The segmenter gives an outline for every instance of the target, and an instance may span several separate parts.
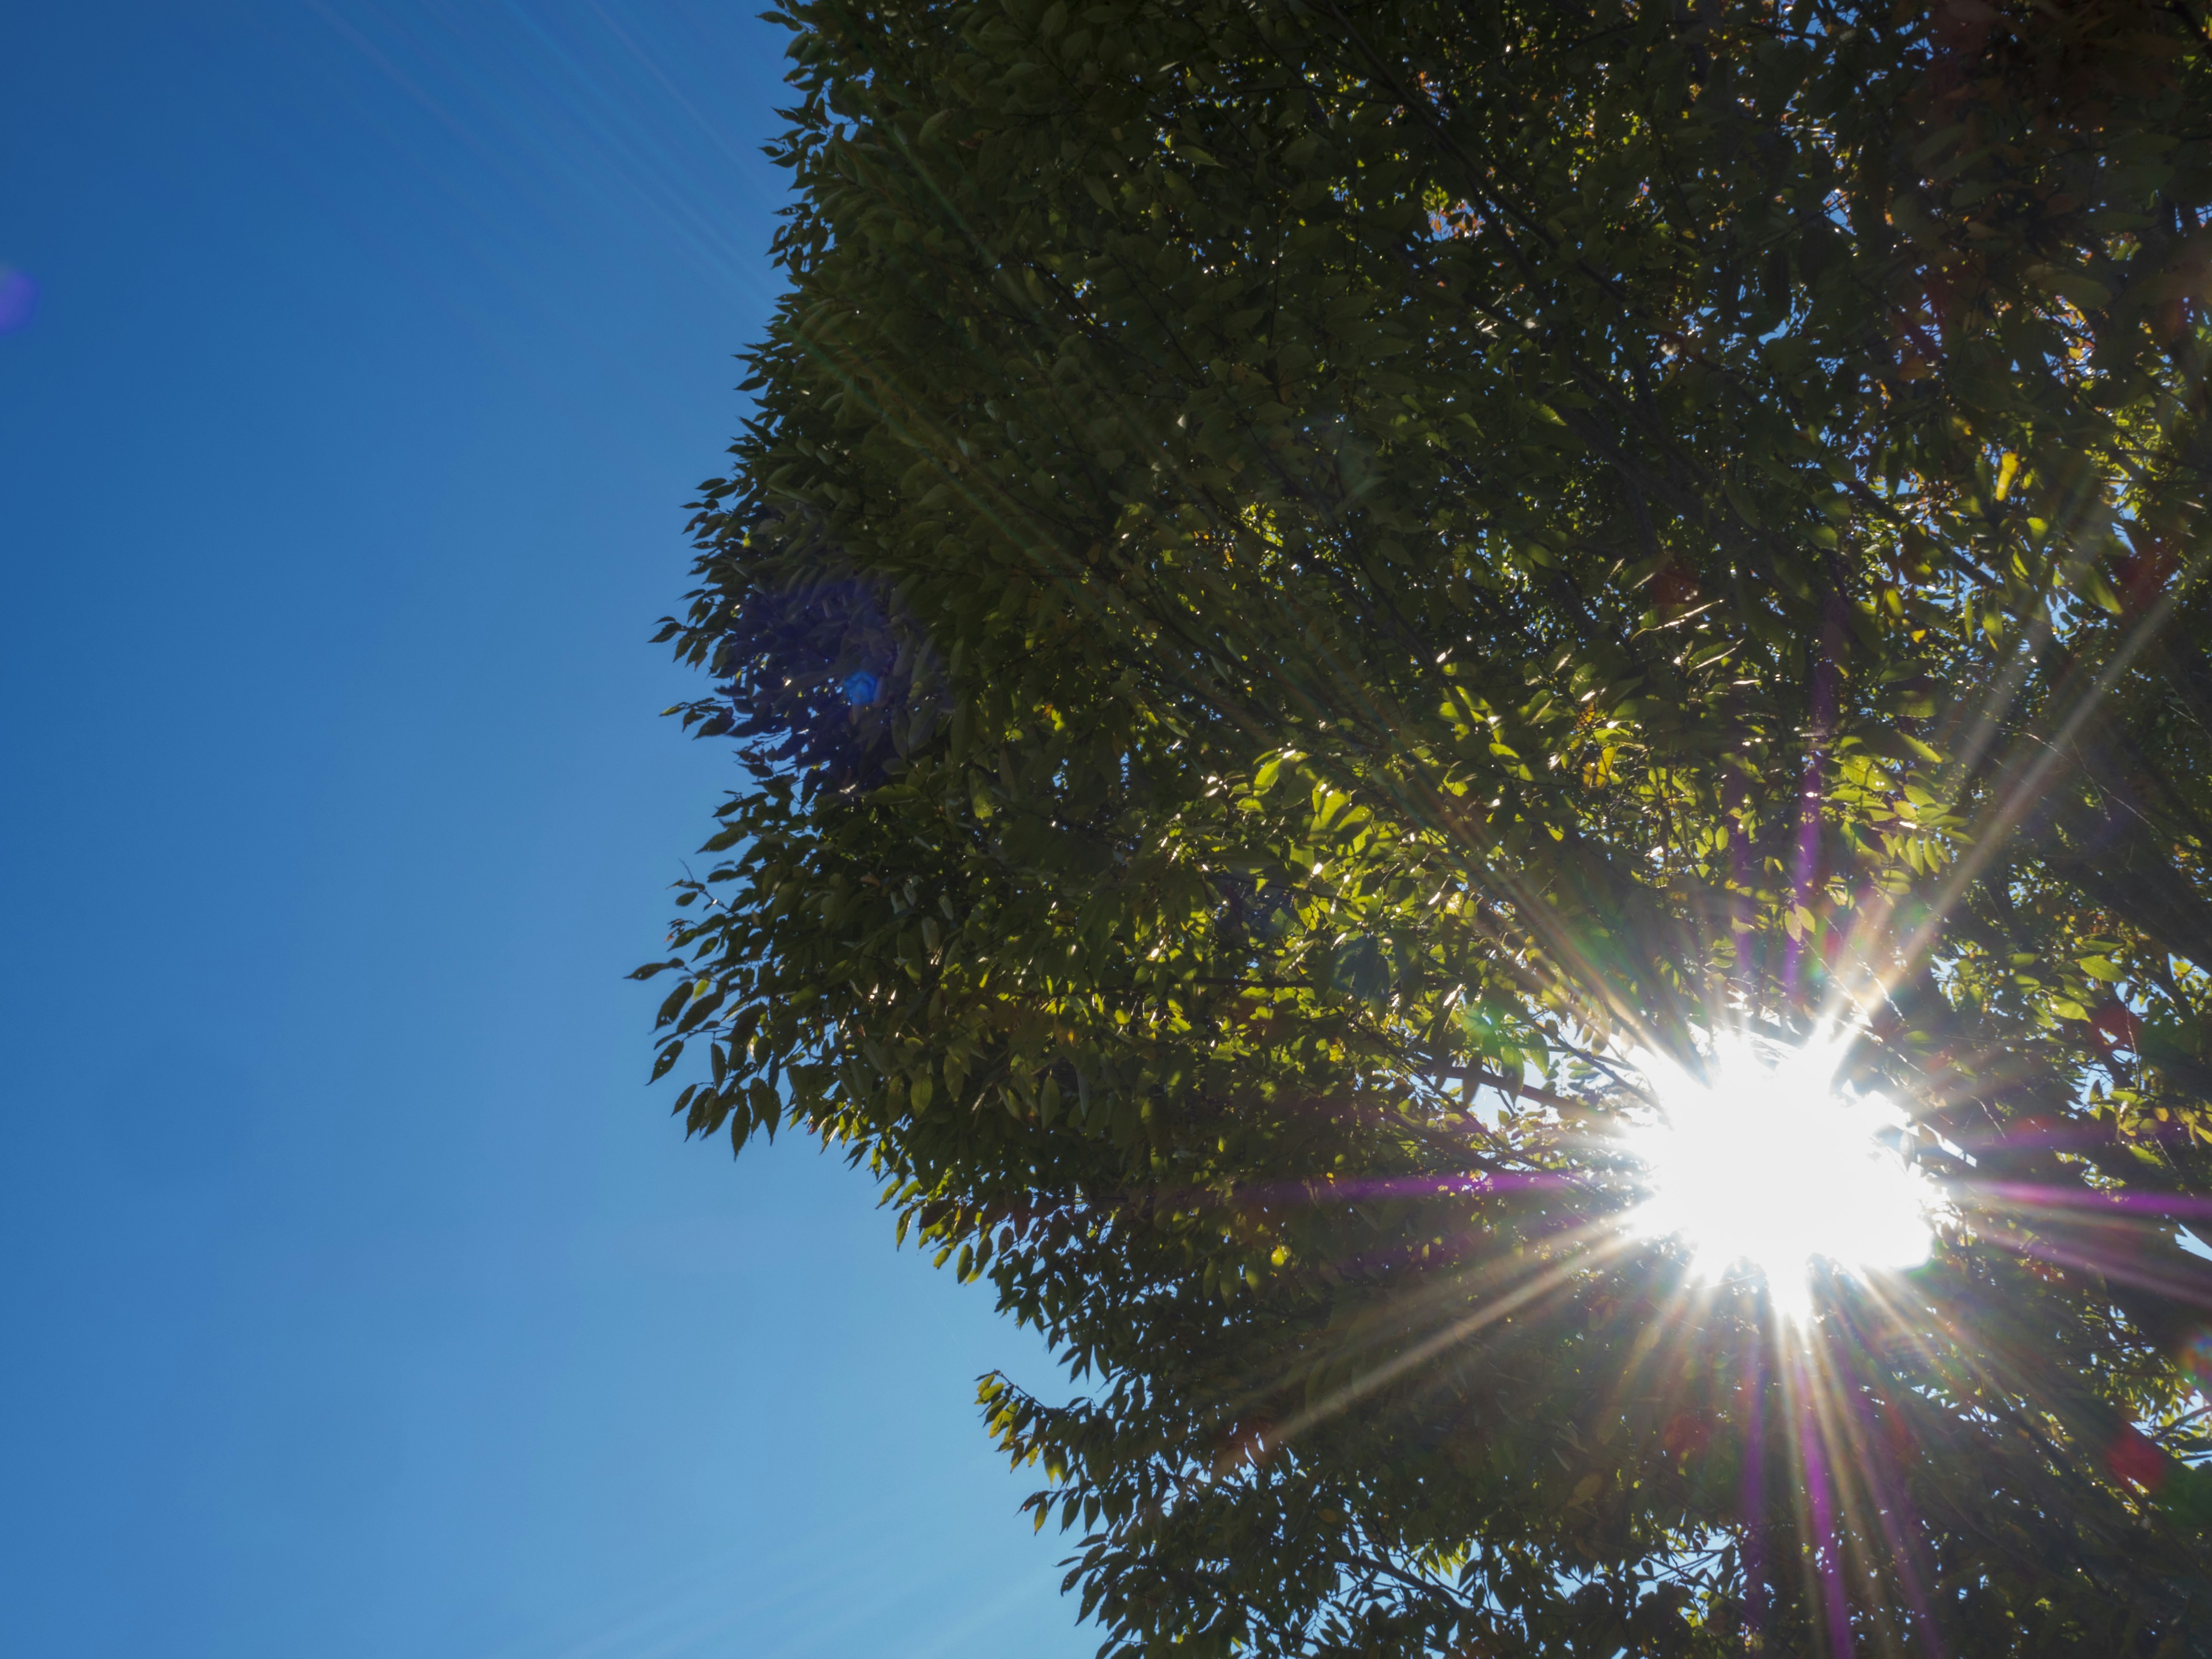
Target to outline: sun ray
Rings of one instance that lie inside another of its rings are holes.
[[[1383,1358],[1285,1422],[1278,1431],[1285,1441],[1345,1411],[1399,1377],[1564,1285],[1575,1275],[1601,1265],[1630,1248],[1632,1241],[1610,1226],[1595,1226],[1578,1231],[1577,1253],[1551,1263],[1514,1288],[1487,1298],[1437,1333]]]

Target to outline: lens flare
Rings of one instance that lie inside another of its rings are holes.
[[[1811,1270],[1816,1259],[1855,1274],[1908,1268],[1925,1261],[1934,1240],[1931,1218],[1943,1208],[1937,1187],[1891,1143],[1908,1121],[1898,1108],[1878,1097],[1848,1098],[1836,1087],[1834,1047],[1816,1044],[1765,1060],[1746,1041],[1719,1042],[1704,1077],[1649,1056],[1640,1060],[1655,1105],[1626,1132],[1630,1148],[1644,1165],[1647,1200],[1633,1214],[1635,1228],[1647,1237],[1680,1237],[1688,1247],[1696,1272],[1710,1279],[1746,1266],[1764,1278],[1778,1312],[1798,1319],[1810,1313]]]
[[[12,333],[28,326],[36,311],[39,291],[37,283],[24,272],[0,264],[0,334]]]

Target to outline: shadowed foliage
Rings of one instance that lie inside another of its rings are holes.
[[[684,719],[738,744],[746,768],[672,933],[659,1062],[690,1130],[747,1141],[794,1122],[878,1172],[898,1225],[1048,1334],[1080,1394],[1048,1401],[987,1378],[989,1427],[1044,1480],[1033,1511],[1073,1530],[1072,1587],[1117,1655],[2212,1655],[2212,1478],[2197,1389],[2212,1366],[2212,1269],[2179,1242],[2212,1203],[2212,623],[2205,572],[2212,52],[2195,0],[1918,5],[1184,0],[793,1],[785,298],[749,362],[758,408],[696,510],[699,586],[662,635],[714,682]],[[1640,1188],[1615,1128],[1641,1108],[1638,1054],[1698,1065],[1722,1030],[1802,1041],[1838,1022],[1850,1032],[1844,1086],[1898,1102],[1948,1207],[1925,1267],[1820,1280],[1810,1320],[1779,1321],[1755,1278],[1708,1282],[1629,1223]]]

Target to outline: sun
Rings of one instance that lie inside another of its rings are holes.
[[[1704,1077],[1647,1056],[1638,1065],[1651,1085],[1653,1107],[1626,1132],[1631,1149],[1643,1164],[1646,1200],[1632,1214],[1633,1227],[1645,1237],[1678,1237],[1688,1246],[1696,1272],[1710,1279],[1747,1267],[1763,1277],[1778,1312],[1799,1319],[1810,1312],[1811,1273],[1816,1259],[1853,1274],[1905,1269],[1925,1261],[1933,1243],[1933,1218],[1943,1208],[1938,1188],[1893,1144],[1908,1120],[1894,1105],[1877,1097],[1849,1097],[1837,1088],[1835,1046],[1818,1043],[1765,1057],[1748,1041],[1729,1038],[1717,1043]]]

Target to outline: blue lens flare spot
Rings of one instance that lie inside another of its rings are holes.
[[[849,702],[856,707],[872,704],[876,699],[881,686],[877,676],[864,670],[851,674],[843,684],[843,690]]]
[[[38,284],[26,273],[0,265],[0,335],[18,331],[29,325],[36,311],[39,295]]]

